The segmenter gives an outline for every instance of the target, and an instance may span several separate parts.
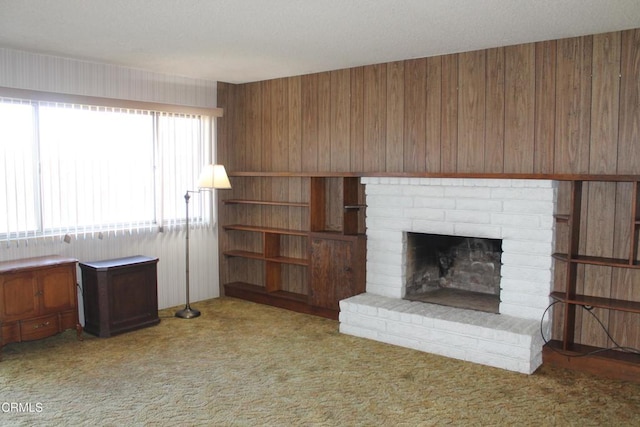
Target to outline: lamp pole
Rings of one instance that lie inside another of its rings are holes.
[[[177,317],[188,319],[197,317],[201,314],[199,310],[190,308],[190,298],[189,291],[190,293],[189,274],[189,207],[190,193],[198,193],[201,191],[193,191],[187,190],[184,197],[186,208],[186,239],[185,237],[186,245],[186,263],[185,274],[186,288],[186,304],[184,308],[175,313],[176,318]]]
[[[186,267],[185,271],[186,275],[185,279],[186,285],[186,303],[185,308],[174,313],[176,317],[188,319],[200,316],[200,311],[190,307],[190,298],[189,293],[190,291],[189,276],[189,207],[190,193],[199,193],[204,190],[211,189],[231,189],[231,184],[225,169],[223,165],[213,164],[205,167],[201,173],[198,182],[198,186],[199,190],[187,190],[184,197],[186,209],[185,221],[186,227]]]

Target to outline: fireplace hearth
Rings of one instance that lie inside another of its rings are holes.
[[[542,332],[549,337],[551,312],[546,314],[553,277],[554,217],[557,188],[555,181],[540,180],[451,178],[372,177],[361,179],[365,186],[367,210],[367,244],[366,293],[340,301],[340,332],[450,357],[524,373],[532,373],[542,364]],[[414,234],[426,234],[431,241],[445,235],[465,239],[460,243],[467,252],[461,255],[460,245],[427,253],[433,264],[410,273],[405,265],[413,263],[409,243]],[[476,259],[476,249],[494,240],[501,252]],[[462,274],[456,258],[464,259],[470,269]],[[498,284],[483,281],[492,276],[499,277]],[[464,276],[467,282],[461,289],[457,281]],[[489,300],[488,309],[478,302],[484,298]],[[470,299],[479,305],[469,308]],[[424,302],[426,294],[432,300]],[[448,299],[447,305],[443,305],[442,299]],[[452,301],[466,301],[463,305]]]

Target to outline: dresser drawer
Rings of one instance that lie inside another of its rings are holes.
[[[46,316],[32,319],[20,322],[21,337],[23,341],[33,340],[47,337],[55,334],[59,332],[58,317],[57,315]]]

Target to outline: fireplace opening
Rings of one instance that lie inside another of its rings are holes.
[[[405,299],[493,313],[499,313],[502,241],[498,239],[453,236],[406,232],[406,286]]]

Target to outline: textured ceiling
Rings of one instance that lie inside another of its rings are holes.
[[[235,83],[261,80],[384,62],[611,31],[640,28],[640,0],[210,0],[0,0],[0,47],[106,63],[176,75]]]

